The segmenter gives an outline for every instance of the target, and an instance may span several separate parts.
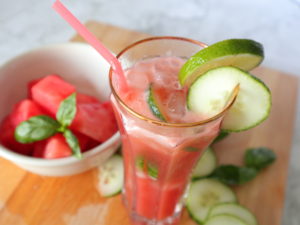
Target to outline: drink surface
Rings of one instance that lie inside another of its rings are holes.
[[[155,57],[157,58],[148,59],[141,61],[125,71],[126,80],[129,87],[127,92],[119,93],[124,102],[135,111],[149,118],[159,120],[152,112],[149,106],[148,98],[151,87],[157,99],[161,103],[157,106],[163,113],[166,118],[167,122],[174,123],[184,123],[195,122],[204,119],[198,114],[194,113],[187,109],[186,102],[187,89],[182,87],[181,86],[178,80],[178,73],[185,61],[184,59],[177,57]]]

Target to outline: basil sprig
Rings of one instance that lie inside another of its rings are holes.
[[[80,146],[78,140],[74,134],[73,134],[71,130],[67,129],[66,129],[63,134],[63,135],[66,139],[66,141],[72,150],[74,156],[78,157],[76,158],[81,158],[82,156]]]
[[[19,124],[15,130],[15,138],[18,142],[23,143],[32,143],[38,141],[44,140],[58,133],[62,133],[66,140],[69,146],[72,150],[74,156],[78,158],[82,158],[81,150],[79,144],[78,140],[76,137],[68,127],[70,126],[75,117],[76,113],[76,94],[75,92],[62,101],[57,112],[56,116],[57,120],[45,115],[34,116],[27,120]]]
[[[68,126],[70,126],[76,114],[76,93],[73,93],[63,101],[61,102],[58,110],[56,114],[56,117],[59,123],[65,128]]]
[[[42,115],[38,115],[40,116],[35,116],[23,122],[18,125],[15,131],[15,138],[18,142],[23,143],[31,143],[49,138],[50,137],[57,133],[58,128],[59,129],[60,125],[57,121],[48,116]]]

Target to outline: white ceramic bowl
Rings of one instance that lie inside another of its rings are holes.
[[[42,77],[49,74],[58,74],[67,81],[76,86],[77,90],[97,97],[101,100],[108,100],[110,93],[108,78],[109,65],[91,46],[81,43],[66,43],[64,44],[52,45],[39,48],[26,53],[11,60],[5,64],[0,69],[0,85],[1,89],[0,100],[0,122],[11,110],[13,105],[27,96],[27,85],[28,81]],[[120,144],[120,136],[118,132],[107,141],[83,154],[83,159],[79,160],[74,157],[70,157],[58,159],[53,159],[49,160],[31,157],[18,154],[0,145],[0,156],[11,161],[21,167],[27,170],[37,174],[49,176],[61,176],[77,174],[98,166],[114,153]]]

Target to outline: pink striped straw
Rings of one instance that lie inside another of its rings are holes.
[[[59,1],[61,0],[56,0],[53,5],[54,10],[58,13],[77,31],[90,45],[94,47],[103,58],[110,64],[112,68],[118,76],[120,84],[119,84],[121,89],[126,90],[127,88],[127,84],[122,67],[120,63],[116,57],[94,36],[73,14]]]

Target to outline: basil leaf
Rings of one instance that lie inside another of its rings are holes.
[[[15,130],[15,138],[18,142],[23,143],[31,143],[37,141],[43,140],[54,135],[57,131],[57,130],[60,126],[60,124],[55,120],[50,117],[42,115],[38,115],[40,116],[35,116],[19,124]]]
[[[240,167],[233,165],[221,165],[213,171],[213,172],[209,177],[216,179],[226,184],[231,185],[236,185],[243,184],[253,179],[257,174],[257,170],[253,168],[244,167]]]
[[[221,130],[218,136],[213,140],[213,144],[222,140],[227,137],[230,133],[225,131],[223,131]]]
[[[63,135],[66,139],[66,143],[67,142],[69,146],[72,150],[74,156],[80,159],[81,158],[82,158],[81,150],[79,144],[77,137],[73,134],[71,130],[67,129],[66,129],[63,134]]]
[[[73,93],[61,102],[57,113],[56,116],[57,120],[64,126],[62,127],[66,127],[70,125],[71,125],[72,122],[76,114],[76,93]]]
[[[274,152],[270,149],[264,147],[260,147],[258,148],[252,148],[247,150],[245,154],[244,161],[246,166],[248,167],[252,167],[257,169],[260,170],[266,167],[271,164],[276,160],[276,156]]]
[[[156,179],[158,178],[158,170],[157,166],[151,163],[148,163],[148,174],[151,178]]]
[[[138,170],[143,171],[145,167],[145,160],[141,157],[137,157],[135,160],[135,164]]]

